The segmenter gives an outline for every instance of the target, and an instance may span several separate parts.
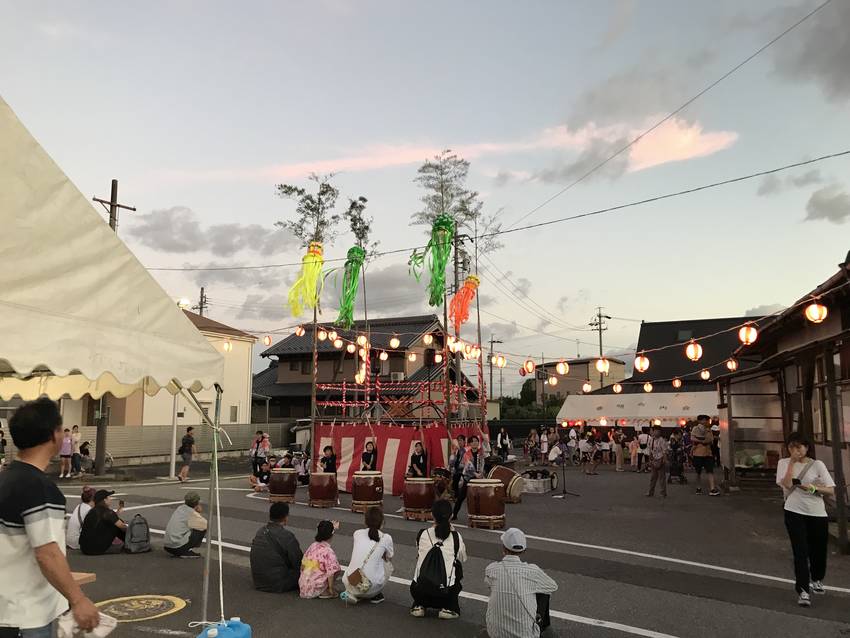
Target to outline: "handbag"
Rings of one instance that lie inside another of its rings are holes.
[[[355,593],[362,594],[367,593],[372,586],[372,582],[365,573],[363,569],[371,557],[380,542],[374,542],[374,544],[364,560],[361,566],[348,575],[347,578],[348,585],[353,589]]]

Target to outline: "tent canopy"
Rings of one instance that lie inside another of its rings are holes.
[[[695,420],[699,414],[715,415],[717,411],[717,395],[715,391],[668,393],[662,392],[617,394],[604,394],[568,395],[558,414],[558,420],[584,420],[594,424],[602,418],[609,420],[610,425],[614,425],[614,420],[626,419],[629,426],[648,424],[649,420],[660,419],[665,426],[675,425],[680,418]]]
[[[17,395],[28,401],[43,394],[55,399],[66,395],[76,399],[87,393],[96,398],[108,392],[121,398],[141,389],[151,396],[164,387],[175,393],[180,386],[199,391],[222,379],[223,358],[194,327],[87,200],[24,127],[7,104],[0,98],[0,303],[0,398],[7,399]]]

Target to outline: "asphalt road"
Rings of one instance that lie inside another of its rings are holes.
[[[522,504],[507,505],[508,525],[523,528],[531,540],[525,559],[543,567],[560,585],[552,600],[553,636],[628,636],[697,638],[723,636],[761,637],[802,636],[809,638],[850,636],[850,559],[831,553],[827,585],[835,588],[807,610],[797,607],[792,583],[790,552],[782,523],[781,502],[774,494],[739,494],[715,498],[694,495],[692,486],[671,485],[668,499],[644,497],[647,475],[617,474],[603,467],[599,476],[585,477],[572,468],[567,472],[567,487],[581,495],[560,500],[547,495],[525,495]],[[461,620],[412,619],[407,584],[414,566],[414,538],[421,524],[404,520],[394,512],[402,505],[396,497],[385,498],[386,532],[392,534],[396,548],[394,581],[386,589],[387,603],[346,607],[337,600],[301,600],[294,594],[264,594],[252,590],[247,551],[255,531],[266,520],[268,501],[246,489],[247,478],[223,479],[221,491],[225,616],[240,616],[253,627],[255,636],[295,635],[394,636],[476,636],[484,624],[487,590],[482,576],[487,563],[500,558],[499,532],[460,527],[471,557],[466,565]],[[85,588],[95,601],[140,594],[172,595],[189,602],[184,610],[155,620],[120,624],[116,636],[197,636],[187,624],[201,619],[202,560],[173,560],[162,551],[160,537],[155,534],[152,554],[87,557],[70,552],[72,568],[97,573],[97,582]],[[190,488],[200,492],[206,507],[207,480],[189,485],[159,482],[114,484],[127,504],[127,516],[140,511],[155,530],[163,530],[174,506]],[[342,523],[333,544],[342,563],[350,557],[352,533],[361,526],[362,516],[348,511],[349,496],[343,494],[340,508],[321,510],[295,504],[288,523],[304,549],[311,542],[318,520],[336,518]],[[217,581],[212,588],[211,616],[218,616]],[[79,486],[61,483],[65,495],[76,496]],[[299,488],[298,501],[306,501],[306,490]],[[69,497],[69,512],[77,499]]]

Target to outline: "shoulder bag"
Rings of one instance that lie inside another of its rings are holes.
[[[347,580],[349,586],[353,589],[355,593],[364,594],[369,591],[372,585],[371,581],[365,573],[363,569],[368,562],[380,542],[381,541],[376,541],[364,560],[361,566],[348,575]]]

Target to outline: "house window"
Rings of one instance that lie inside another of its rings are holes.
[[[395,372],[405,372],[405,359],[402,357],[391,357],[389,360],[389,369],[390,373]]]
[[[300,368],[300,362],[298,361],[292,360],[294,361],[290,361],[289,366],[290,371],[297,372]]]
[[[301,374],[303,375],[310,374],[311,370],[311,361],[309,360],[304,360],[306,361],[301,361]]]
[[[208,418],[209,418],[209,413],[211,405],[209,402],[201,402],[200,404],[201,410],[204,416]]]
[[[238,422],[238,406],[230,406],[230,423],[234,423]]]
[[[380,376],[389,376],[391,367],[389,360],[380,360]]]
[[[689,340],[693,338],[693,330],[680,329],[679,331],[678,329],[677,340],[680,342]]]

